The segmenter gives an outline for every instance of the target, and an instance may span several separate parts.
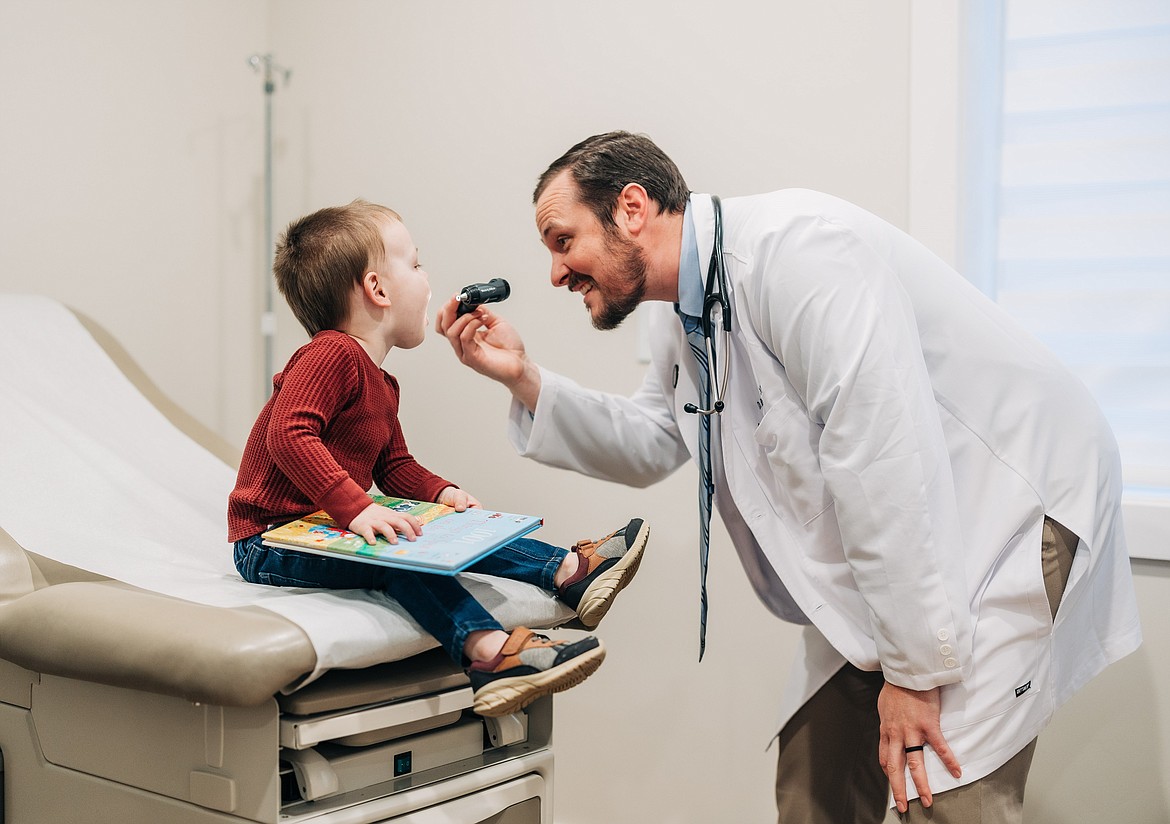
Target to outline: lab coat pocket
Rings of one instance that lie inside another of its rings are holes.
[[[1020,533],[1006,546],[977,593],[968,675],[963,683],[947,687],[963,699],[946,705],[950,711],[943,728],[974,724],[1011,712],[1044,712],[1050,703],[1051,642],[1052,618],[1039,558],[1039,536],[1036,529]],[[1040,708],[1031,706],[1041,697]]]
[[[821,428],[810,421],[801,406],[787,395],[772,402],[755,430],[755,441],[764,452],[776,483],[764,485],[773,507],[781,517],[806,525],[826,511],[833,502],[822,475],[818,455]]]

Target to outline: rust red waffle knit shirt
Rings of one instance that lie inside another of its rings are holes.
[[[233,542],[267,530],[270,524],[288,522],[322,508],[344,527],[371,502],[366,493],[374,482],[384,494],[432,502],[445,487],[455,485],[422,467],[409,452],[398,420],[399,386],[393,377],[378,367],[356,341],[344,333],[331,330],[321,332],[293,355],[283,371],[274,377],[274,391],[251,431],[241,462],[236,485],[228,500],[228,541]]]

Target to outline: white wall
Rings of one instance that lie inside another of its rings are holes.
[[[254,318],[264,248],[259,244],[262,140],[260,82],[246,65],[246,56],[266,46],[268,5],[260,0],[102,0],[5,0],[0,5],[0,290],[45,293],[87,313],[113,331],[159,385],[206,424],[237,437],[242,421],[254,415],[259,393]]]
[[[515,295],[504,305],[537,360],[592,386],[631,392],[640,381],[636,323],[606,335],[592,330],[578,300],[547,286],[548,257],[537,241],[530,207],[531,187],[543,167],[579,138],[615,127],[647,132],[677,160],[693,189],[735,195],[785,186],[810,186],[846,197],[917,233],[946,256],[954,252],[955,170],[943,143],[954,143],[954,64],[946,62],[958,14],[934,0],[700,3],[695,0],[591,3],[344,0],[104,0],[5,0],[0,6],[0,289],[48,292],[89,313],[113,330],[165,391],[239,445],[260,403],[257,324],[263,251],[261,222],[262,96],[246,55],[269,49],[295,73],[275,95],[276,226],[309,210],[361,196],[399,209],[419,246],[438,301],[466,283],[501,274],[512,281]],[[596,677],[557,700],[557,819],[560,823],[771,821],[774,752],[765,752],[796,633],[768,616],[753,597],[724,534],[716,528],[711,573],[711,622],[706,661],[698,666],[694,474],[689,468],[649,490],[626,490],[516,459],[503,439],[506,398],[500,388],[456,366],[444,341],[432,335],[417,351],[392,353],[386,364],[404,385],[403,421],[415,454],[495,507],[539,512],[547,518],[542,537],[566,543],[611,529],[635,513],[653,522],[654,542],[638,580],[600,629],[611,655]],[[1125,786],[1125,821],[1165,821],[1170,803],[1162,778],[1170,749],[1166,618],[1170,585],[1164,565],[1137,567],[1149,645],[1080,695],[1042,741],[1028,795],[1034,821],[1081,821],[1119,809],[1114,787]],[[304,339],[287,312],[281,312],[278,363]]]

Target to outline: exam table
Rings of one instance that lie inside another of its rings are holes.
[[[549,824],[552,820],[552,701],[548,697],[509,717],[485,720],[473,714],[468,679],[395,603],[376,593],[293,590],[253,586],[236,576],[223,533],[226,497],[234,477],[234,451],[160,395],[111,338],[89,320],[44,297],[0,295],[0,359],[5,381],[0,407],[0,821],[4,824],[206,824],[249,821],[318,824]],[[465,583],[505,626],[559,627],[574,616],[564,605],[528,585],[467,575]]]

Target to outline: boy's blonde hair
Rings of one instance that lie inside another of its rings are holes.
[[[350,295],[355,284],[360,284],[367,270],[381,261],[384,251],[381,229],[387,219],[402,221],[400,216],[389,208],[358,199],[347,205],[325,208],[292,222],[276,244],[273,272],[279,290],[288,303],[294,315],[311,337],[324,330],[340,328],[348,319]]]

